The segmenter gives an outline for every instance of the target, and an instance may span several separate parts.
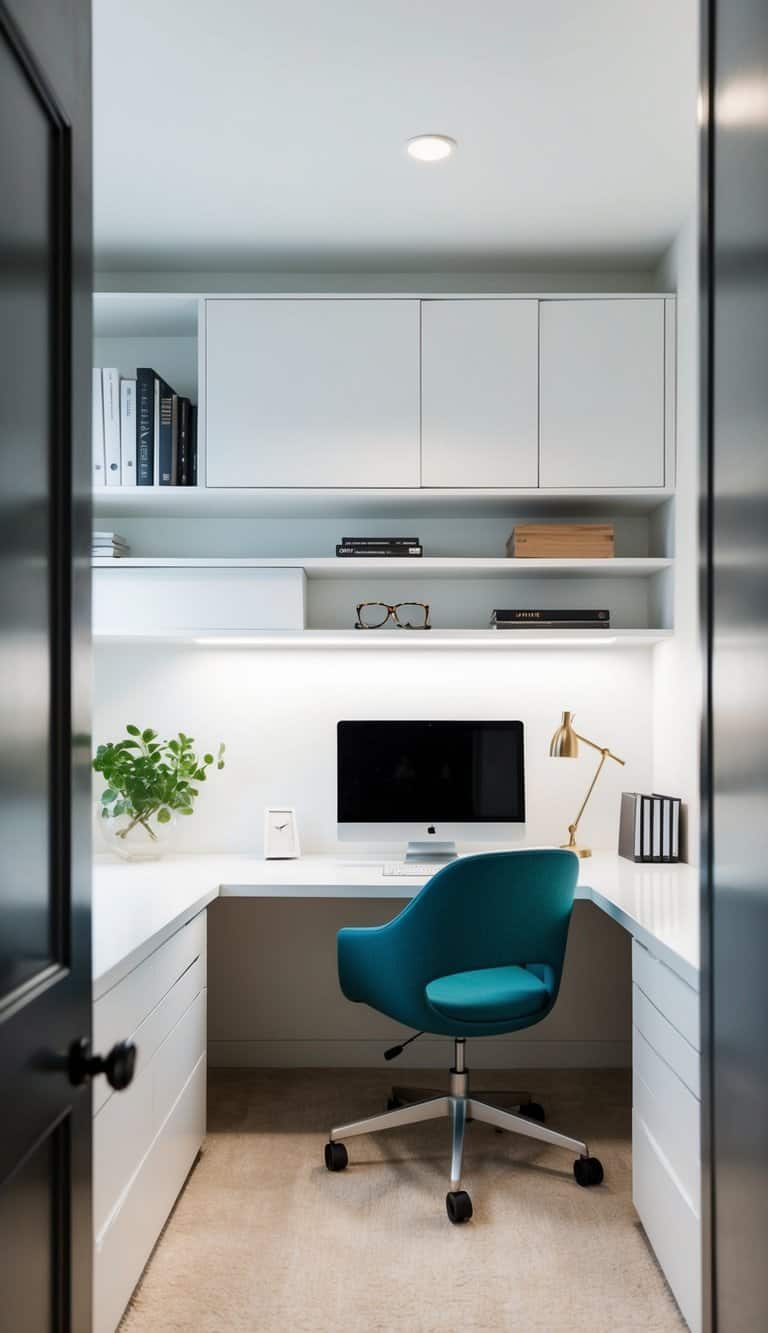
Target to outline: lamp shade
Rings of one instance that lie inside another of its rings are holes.
[[[574,714],[565,710],[562,715],[562,721],[552,737],[549,751],[550,757],[569,758],[577,758],[579,753],[579,746],[578,739],[572,725]]]

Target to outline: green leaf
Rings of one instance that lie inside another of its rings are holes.
[[[225,765],[223,760],[219,760],[216,766],[219,771],[223,769],[224,769]]]
[[[207,765],[213,764],[214,760],[212,754],[206,753],[203,758],[204,763]]]
[[[172,817],[171,812],[165,807],[161,807],[157,813],[157,822],[161,824],[166,824],[170,822]]]
[[[180,808],[180,813],[187,816],[192,815],[194,812],[192,806],[184,806]]]
[[[110,803],[116,799],[118,793],[110,788],[106,788],[101,795],[101,803],[106,804]]]
[[[132,724],[126,724],[126,730],[130,735],[135,736],[140,736],[140,729],[136,726]]]
[[[157,734],[153,729],[147,727],[141,734],[142,741],[146,743],[154,739]]]

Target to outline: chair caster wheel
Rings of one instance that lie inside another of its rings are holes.
[[[448,1217],[451,1223],[456,1224],[463,1223],[471,1219],[473,1212],[471,1198],[466,1191],[460,1190],[448,1192],[446,1196],[446,1208]]]
[[[324,1152],[325,1166],[329,1171],[336,1172],[344,1170],[348,1165],[349,1159],[347,1149],[343,1143],[334,1141],[329,1141],[325,1146]]]
[[[587,1187],[600,1184],[604,1178],[602,1163],[595,1157],[581,1157],[575,1160],[573,1168],[575,1179],[580,1186]]]
[[[531,1100],[530,1102],[520,1106],[519,1114],[537,1122],[543,1123],[546,1118],[544,1109],[542,1105]]]
[[[393,1096],[389,1096],[386,1101],[385,1109],[389,1111],[401,1109],[404,1104],[401,1100]]]

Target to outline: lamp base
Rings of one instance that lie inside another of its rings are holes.
[[[574,844],[562,844],[561,849],[573,851],[581,860],[592,856],[592,850],[586,847],[580,847]]]

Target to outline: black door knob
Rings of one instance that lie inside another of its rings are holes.
[[[82,1037],[70,1046],[68,1066],[70,1082],[78,1086],[98,1074],[104,1073],[110,1086],[115,1090],[125,1090],[133,1080],[137,1053],[136,1045],[132,1042],[122,1041],[115,1044],[105,1057],[92,1054],[88,1040]]]

